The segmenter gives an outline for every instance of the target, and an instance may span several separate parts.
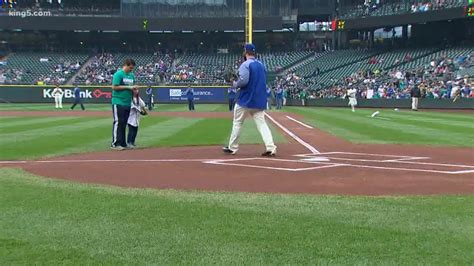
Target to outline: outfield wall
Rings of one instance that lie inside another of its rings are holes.
[[[22,86],[0,86],[0,102],[9,103],[55,103],[51,93],[54,87],[52,86],[32,86],[24,85]],[[187,101],[185,93],[187,87],[177,86],[154,86],[154,103],[182,103]],[[202,103],[227,103],[227,87],[211,87],[193,86],[195,93],[195,100],[197,104]],[[470,109],[474,110],[474,98],[472,99],[461,99],[454,103],[448,99],[421,99],[420,104],[420,108],[425,109]],[[107,86],[80,86],[84,103],[110,103],[111,99],[111,88]],[[374,108],[411,108],[411,100],[407,99],[400,100],[394,99],[358,99],[359,107]],[[343,99],[316,99],[312,100],[307,100],[306,105],[309,106],[332,107],[347,107],[348,101]],[[60,86],[65,91],[64,102],[69,103],[73,101],[73,86]],[[288,105],[297,106],[301,106],[301,100],[288,100]],[[144,89],[140,92],[145,100],[145,91]]]
[[[474,98],[463,98],[453,103],[452,99],[420,99],[419,105],[420,109],[469,109],[474,110]],[[411,99],[358,99],[358,107],[367,108],[411,108]],[[348,100],[340,99],[315,99],[306,101],[306,106],[331,107],[348,107]],[[297,106],[301,106],[301,100],[288,100],[287,105]]]
[[[51,94],[55,86],[25,86],[0,86],[0,102],[9,103],[53,103],[54,99]],[[176,86],[154,86],[154,103],[180,103],[188,101],[185,92],[188,87]],[[227,102],[227,87],[211,87],[193,86],[196,103],[223,103]],[[112,91],[110,87],[106,86],[80,86],[81,90],[81,97],[85,103],[110,103]],[[64,92],[64,102],[67,103],[73,102],[73,86],[61,86]],[[143,99],[146,97],[145,86],[140,92]]]

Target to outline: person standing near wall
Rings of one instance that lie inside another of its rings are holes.
[[[281,110],[282,109],[283,99],[283,90],[280,85],[278,85],[275,92],[276,100],[276,108],[277,110]]]
[[[412,88],[410,93],[412,100],[412,110],[414,111],[418,111],[419,101],[419,100],[421,97],[421,91],[416,83]]]
[[[357,106],[357,89],[353,88],[350,88],[347,91],[346,95],[349,100],[349,101],[348,105],[351,106],[352,113],[353,112],[355,112],[355,106]],[[349,84],[349,88],[350,87],[352,84]]]
[[[82,110],[83,110],[84,112],[85,108],[82,102],[81,95],[81,91],[78,85],[74,89],[73,94],[74,92],[74,102],[72,106],[71,105],[71,110],[74,110],[75,106],[79,104],[80,105]]]
[[[64,92],[59,86],[59,84],[57,84],[55,88],[52,92],[52,94],[55,100],[55,108],[57,109],[61,109],[63,108],[62,104],[64,93]]]
[[[146,104],[149,111],[152,111],[154,106],[153,101],[153,88],[151,86],[147,86],[149,87],[146,90]]]
[[[187,91],[186,89],[186,94],[188,102],[188,107],[189,111],[195,111],[194,100],[194,89],[190,87],[188,87]]]
[[[271,87],[267,87],[266,93],[267,95],[267,110],[271,110],[272,109],[271,105],[272,106],[271,102],[272,98],[272,91]]]
[[[306,100],[308,96],[307,93],[306,89],[303,89],[300,93],[300,98],[302,106],[305,106],[306,104]]]

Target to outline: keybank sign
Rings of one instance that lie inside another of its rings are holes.
[[[81,91],[80,94],[81,98],[86,99],[91,99],[96,97],[93,97],[93,91],[89,90],[84,90],[86,91]],[[54,89],[43,89],[43,98],[54,98],[54,96],[52,94],[52,93]],[[63,89],[64,95],[63,97],[66,98],[74,98],[74,91],[69,89]]]

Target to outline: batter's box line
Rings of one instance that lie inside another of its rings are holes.
[[[227,159],[223,159],[209,160],[202,162],[205,163],[212,163],[217,162],[222,163],[220,162],[226,163],[224,162],[244,161],[256,160],[267,161],[271,161],[288,162],[299,163],[318,164],[336,164],[334,163],[326,163],[322,161],[307,161],[296,159],[291,159],[271,158],[266,158],[256,157],[254,158],[247,158]]]
[[[313,158],[317,157],[319,155],[328,155],[327,157],[328,159],[345,160],[352,161],[375,162],[394,162],[412,160],[423,160],[430,159],[430,157],[420,157],[400,155],[394,155],[378,154],[366,153],[346,152],[324,152],[326,153],[314,154],[306,154],[294,155],[298,157]],[[345,154],[350,155],[361,155],[366,156],[383,157],[387,157],[396,158],[394,159],[388,159],[384,160],[382,159],[378,160],[370,159],[363,159],[347,158],[333,157],[329,155],[337,155],[337,154],[341,155]]]
[[[348,164],[344,166],[362,168],[385,170],[405,171],[420,172],[436,173],[445,174],[449,174],[453,175],[470,173],[474,173],[474,169],[472,170],[451,171],[447,171],[433,170],[427,169],[407,168],[387,167],[378,166],[360,165]]]
[[[474,171],[474,165],[451,164],[445,163],[420,162],[416,162],[404,161],[411,158],[426,159],[432,159],[428,157],[419,157],[399,156],[402,157],[407,157],[399,160],[375,160],[363,159],[347,158],[333,157],[327,156],[327,158],[337,160],[357,161],[366,162],[377,162],[381,163],[394,162],[402,164],[426,165],[435,166],[455,167],[464,168],[472,168]],[[294,156],[308,158],[317,157],[317,155],[305,154],[301,155],[296,155]],[[358,153],[353,153],[351,154],[370,155],[368,154]],[[335,154],[343,154],[340,152],[335,152]],[[375,156],[376,154],[369,154],[371,155]],[[384,155],[387,156],[394,156],[392,155]],[[328,154],[330,153],[325,153]],[[350,153],[345,153],[348,154]]]
[[[236,166],[241,167],[254,168],[270,170],[286,171],[291,172],[297,172],[313,170],[321,169],[338,167],[343,166],[347,166],[344,164],[329,164],[312,167],[300,168],[294,168],[274,167],[268,166],[254,165],[250,165],[241,163],[237,163],[217,161],[206,161],[205,164],[219,165],[228,166]],[[299,161],[292,161],[295,162],[301,162]]]

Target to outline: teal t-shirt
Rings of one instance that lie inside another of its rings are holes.
[[[134,85],[135,77],[133,73],[129,72],[130,73],[126,73],[121,69],[114,74],[113,78],[112,85],[117,86],[132,86]],[[116,105],[131,106],[132,96],[132,91],[130,90],[121,90],[119,91],[113,90],[112,95],[112,104]]]

